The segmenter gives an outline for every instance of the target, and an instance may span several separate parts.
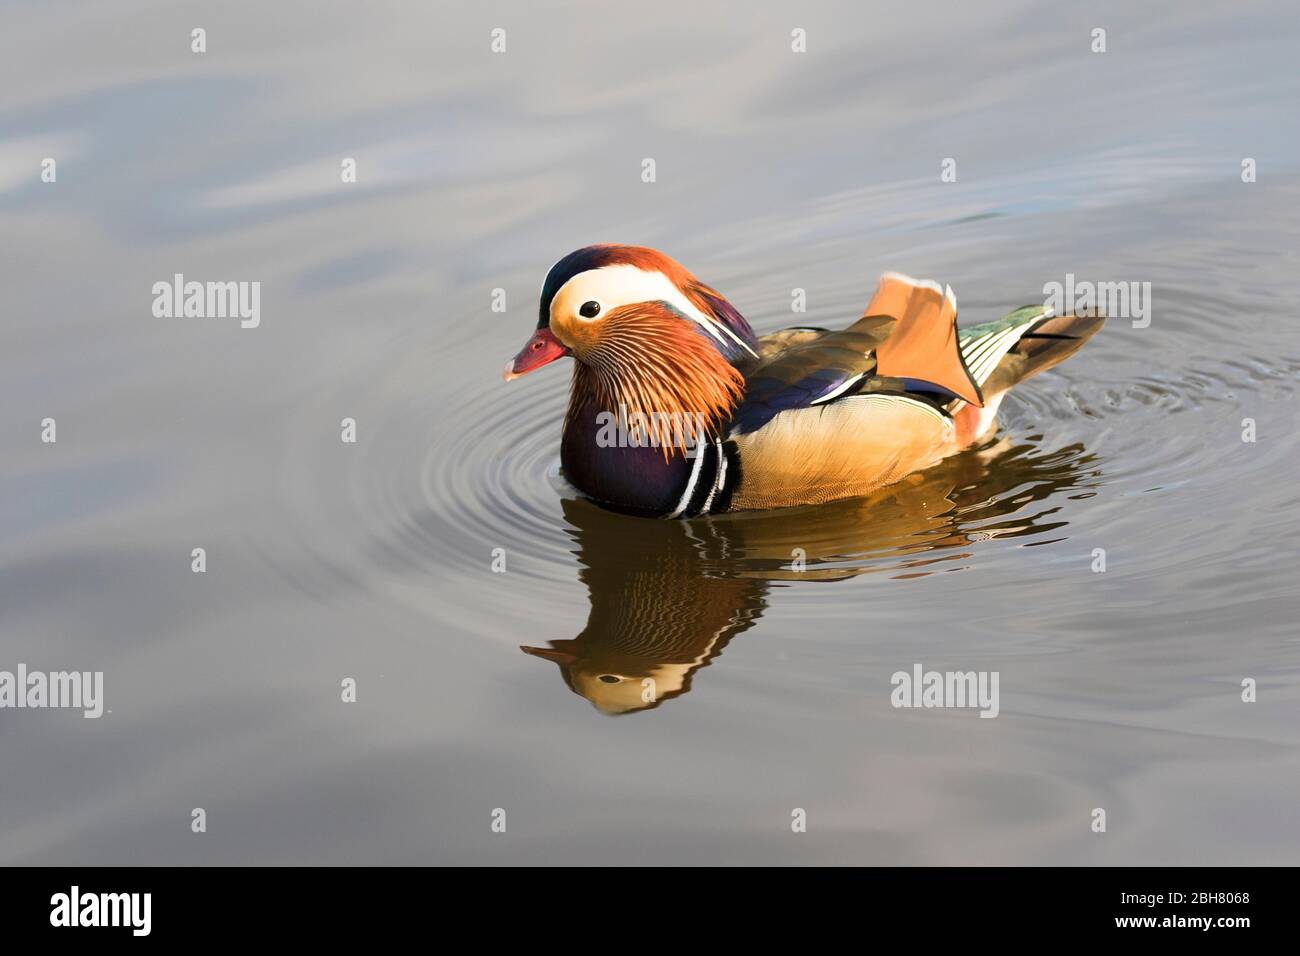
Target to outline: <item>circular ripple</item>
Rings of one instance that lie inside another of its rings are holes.
[[[583,575],[606,566],[638,573],[658,555],[682,557],[694,575],[802,582],[835,580],[878,572],[903,580],[992,561],[1002,548],[1069,538],[1074,502],[1099,496],[1122,499],[1180,488],[1210,473],[1250,403],[1291,396],[1300,360],[1242,353],[1224,313],[1243,289],[1180,293],[1171,283],[1148,329],[1116,319],[1077,357],[1007,397],[999,438],[866,498],[815,507],[669,523],[611,515],[579,502],[558,473],[558,446],[567,390],[567,362],[506,385],[496,371],[517,346],[507,329],[461,318],[453,342],[430,334],[394,343],[394,350],[304,404],[287,425],[280,503],[297,517],[296,559],[275,562],[301,589],[326,601],[337,588],[363,588],[408,602],[433,616],[503,639],[501,620],[523,620],[541,627],[553,618],[570,627]],[[860,291],[848,284],[825,292],[827,310],[851,315]],[[340,443],[333,423],[344,414],[357,418],[361,438],[355,447]],[[1186,559],[1172,542],[1147,556],[1152,571]],[[1093,503],[1096,528],[1114,526],[1124,518]],[[509,588],[491,578],[494,553],[505,555]],[[775,313],[755,322],[763,332],[790,322]],[[803,609],[815,616],[820,595]]]

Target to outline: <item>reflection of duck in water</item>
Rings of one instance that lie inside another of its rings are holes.
[[[731,638],[752,626],[766,607],[769,581],[837,580],[877,571],[905,578],[929,573],[928,566],[965,559],[977,540],[1040,534],[1065,524],[1054,517],[1056,506],[1036,507],[1050,496],[1085,484],[1094,462],[1077,445],[1050,454],[1006,440],[951,458],[939,466],[863,498],[777,512],[679,521],[647,521],[606,511],[580,498],[562,502],[592,605],[586,627],[576,638],[551,642],[548,648],[523,647],[524,652],[555,662],[569,687],[606,714],[645,710],[689,691],[694,673],[720,655]]]
[[[763,610],[766,585],[762,580],[713,574],[706,565],[724,555],[727,542],[688,522],[650,522],[602,511],[582,499],[563,501],[566,518],[573,524],[582,568],[580,575],[590,592],[591,608],[587,628],[575,639],[552,642],[552,648],[522,648],[528,653],[556,662],[570,688],[609,715],[644,709],[689,690],[693,673],[722,651],[732,636],[748,628]]]

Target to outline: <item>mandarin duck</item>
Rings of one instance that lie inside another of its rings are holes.
[[[732,303],[668,256],[651,248],[609,244],[579,248],[552,265],[542,287],[537,330],[504,371],[508,381],[567,355],[576,360],[561,442],[561,465],[565,478],[587,497],[618,511],[672,518],[812,504],[865,495],[969,447],[993,430],[998,404],[1010,388],[1067,358],[1102,326],[1100,316],[1055,316],[1042,306],[1023,306],[998,321],[958,330],[956,299],[950,288],[894,273],[885,274],[860,319],[842,331],[798,326],[759,338]]]

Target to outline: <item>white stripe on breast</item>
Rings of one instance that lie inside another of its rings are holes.
[[[704,447],[696,446],[697,450],[691,472],[683,495],[674,511],[666,516],[670,518],[678,518],[688,506],[695,489],[706,451]]]
[[[719,443],[715,440],[714,445],[718,455],[718,466],[715,481],[701,509],[701,514],[708,514],[712,505],[715,495],[724,487],[727,468],[727,459]]]

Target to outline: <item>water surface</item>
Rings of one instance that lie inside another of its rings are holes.
[[[0,668],[104,670],[109,715],[0,711],[0,863],[1286,863],[1300,850],[1300,650],[1296,637],[1298,265],[1296,17],[1288,4],[1060,4],[808,3],[748,7],[661,2],[654,16],[608,4],[188,3],[8,4],[0,88],[0,449]],[[559,365],[505,386],[498,371],[532,330],[540,281],[555,258],[595,240],[656,245],[723,291],[759,330],[852,321],[886,269],[936,278],[957,290],[963,324],[991,320],[1066,278],[1153,283],[1150,327],[1117,319],[1073,359],[1011,395],[995,440],[870,498],[778,513],[664,523],[611,515],[571,496],[555,472],[567,376]],[[1001,715],[892,709],[889,677],[912,666],[1000,672]],[[262,321],[153,318],[151,286],[174,275],[262,282]],[[645,675],[662,688],[651,708],[637,693]],[[806,289],[809,314],[791,315],[791,289]],[[190,833],[191,808],[207,810],[209,833]],[[44,156],[57,157],[58,182],[39,182]],[[358,160],[358,183],[340,183],[342,158]],[[208,53],[189,52],[193,27],[207,29]],[[808,30],[808,53],[790,52],[792,28]],[[58,420],[57,444],[39,442],[43,418]],[[938,181],[943,158],[957,159],[958,182]],[[492,28],[507,29],[507,53],[490,53]],[[808,811],[808,833],[790,833],[794,807]],[[1094,807],[1107,809],[1108,833],[1089,831]],[[1107,28],[1108,53],[1089,52],[1096,26]],[[192,548],[207,549],[207,573],[190,572]],[[1244,677],[1258,681],[1258,703],[1240,702]],[[357,421],[357,444],[340,442],[341,419]],[[1241,182],[1242,158],[1257,160],[1258,182]],[[494,809],[507,810],[507,833],[490,832]],[[657,182],[640,181],[643,158],[656,159]]]

